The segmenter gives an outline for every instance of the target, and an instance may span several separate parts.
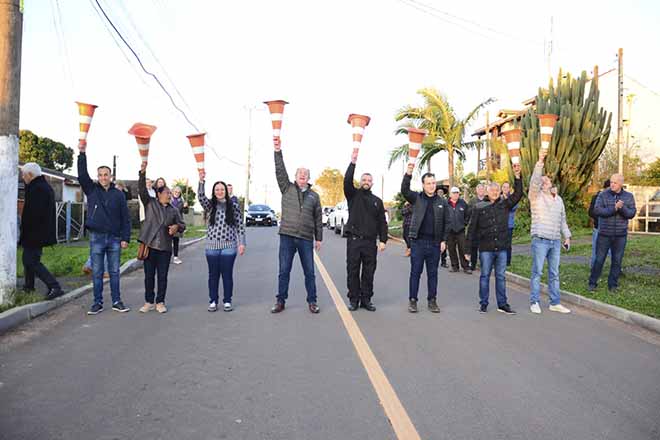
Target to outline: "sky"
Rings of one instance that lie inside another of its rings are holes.
[[[275,182],[270,121],[263,100],[284,99],[291,103],[285,108],[282,135],[283,152],[290,174],[300,165],[311,169],[312,181],[327,167],[346,170],[352,149],[348,113],[368,114],[372,120],[365,133],[356,171],[374,174],[374,192],[389,200],[399,189],[404,164],[387,169],[388,152],[408,140],[394,134],[396,109],[421,103],[416,91],[423,87],[435,87],[447,96],[460,118],[490,96],[498,100],[488,107],[491,117],[503,108],[521,108],[521,101],[533,96],[559,68],[577,74],[598,64],[601,73],[616,66],[616,49],[624,47],[624,72],[637,80],[635,91],[647,114],[660,103],[660,59],[656,56],[660,45],[660,3],[652,1],[554,1],[552,10],[543,9],[542,3],[514,0],[509,2],[416,0],[254,1],[97,0],[150,72],[155,73],[196,128],[177,110],[152,78],[142,71],[136,60],[101,17],[95,0],[25,0],[22,66],[20,127],[76,147],[78,134],[77,100],[98,105],[88,139],[89,169],[117,160],[118,179],[137,179],[140,159],[134,138],[126,133],[135,121],[158,126],[151,142],[148,173],[149,177],[187,178],[194,188],[198,181],[195,161],[186,136],[200,131],[208,132],[206,158],[207,180],[232,183],[238,196],[245,193],[248,144],[252,141],[250,200],[279,208],[280,196]],[[446,155],[442,152],[431,165],[439,178],[446,178]],[[644,157],[660,156],[660,136],[645,146]],[[465,172],[476,170],[476,153],[468,154]],[[660,128],[650,119],[643,125],[652,138]],[[545,49],[552,38],[552,55],[548,61]],[[484,125],[484,111],[475,127]]]

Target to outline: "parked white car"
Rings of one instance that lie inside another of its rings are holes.
[[[345,200],[335,206],[333,211],[329,215],[327,225],[329,229],[334,230],[336,234],[341,234],[342,237],[345,237],[345,226],[348,221],[349,214],[347,201]]]
[[[325,226],[329,225],[328,224],[328,220],[330,215],[334,209],[334,207],[326,207],[322,208],[322,224]]]

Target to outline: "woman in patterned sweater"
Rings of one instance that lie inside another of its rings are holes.
[[[227,312],[232,311],[233,277],[233,268],[237,254],[243,255],[245,251],[245,231],[239,206],[230,199],[226,183],[220,181],[213,184],[211,199],[207,198],[205,194],[205,171],[200,171],[200,179],[198,191],[198,198],[201,205],[204,209],[208,220],[207,234],[205,251],[209,272],[208,284],[210,301],[208,311],[213,312],[217,311],[219,284],[220,276],[223,281],[223,309]]]

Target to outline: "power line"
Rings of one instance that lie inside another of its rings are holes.
[[[624,75],[624,76],[636,83],[643,88],[655,95],[659,97],[660,97],[660,93],[656,91],[645,85],[639,81],[629,75],[625,74]]]
[[[156,81],[160,88],[168,97],[172,105],[198,133],[203,132],[190,119],[187,115],[186,112],[177,105],[172,96],[160,80],[157,75],[147,70],[139,56],[124,37],[109,17],[106,12],[100,4],[98,0],[89,0],[95,2],[98,7],[109,24],[138,62],[142,70]],[[243,165],[225,156],[219,155],[213,146],[207,141],[206,145],[220,161],[224,159],[236,165],[243,166]],[[206,137],[209,137],[208,132]]]
[[[544,43],[530,40],[512,35],[491,27],[479,22],[461,17],[442,10],[434,6],[415,0],[399,0],[401,3],[418,10],[428,15],[445,22],[461,28],[472,34],[476,34],[485,38],[491,38],[493,35],[487,35],[478,30],[485,30],[494,34],[530,45],[540,46]],[[478,31],[458,22],[463,22],[469,25],[476,26]]]

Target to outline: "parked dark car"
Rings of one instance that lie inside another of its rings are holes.
[[[246,226],[258,225],[273,226],[277,226],[278,222],[277,217],[274,210],[272,210],[269,206],[265,205],[250,205],[247,212],[246,219]]]

